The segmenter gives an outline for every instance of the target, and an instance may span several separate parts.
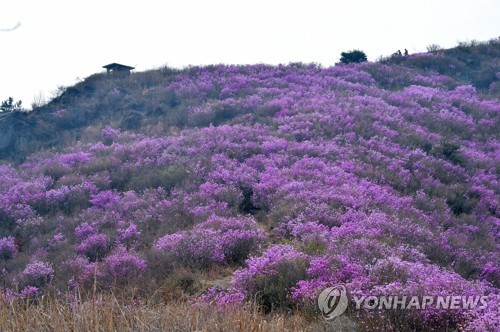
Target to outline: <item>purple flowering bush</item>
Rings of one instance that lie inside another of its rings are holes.
[[[141,258],[136,254],[132,252],[128,252],[123,248],[118,248],[114,253],[106,257],[102,264],[103,278],[109,283],[125,282],[131,280],[137,280],[138,276],[146,270],[147,266],[146,261]]]
[[[29,263],[22,272],[20,276],[21,283],[27,286],[35,287],[35,288],[39,289],[49,284],[52,280],[54,276],[54,269],[50,263],[37,261],[38,262]]]
[[[95,261],[103,258],[107,253],[110,249],[110,245],[109,240],[107,236],[103,234],[93,234],[86,238],[80,243],[76,247],[76,252],[83,255],[87,257],[92,261]]]
[[[120,287],[137,285],[140,280],[141,275],[145,272],[148,266],[147,262],[134,251],[128,251],[124,246],[119,246],[101,261],[93,262],[87,258],[79,256],[64,263],[64,265],[71,271],[73,271],[73,276],[68,282],[71,287],[84,291],[96,287],[100,289],[109,289],[113,287]]]
[[[265,233],[252,218],[248,217],[222,218],[223,217],[210,216],[208,220],[195,226],[192,230],[180,232],[164,236],[157,241],[155,245],[156,249],[163,251],[167,254],[172,255],[176,260],[189,266],[200,267],[207,267],[213,264],[221,264],[242,263],[252,251],[256,250],[263,241],[265,237]]]
[[[4,260],[5,261],[12,259],[17,250],[15,243],[15,239],[12,237],[5,237],[0,239],[0,259]]]
[[[270,311],[275,308],[292,308],[295,306],[294,302],[291,298],[291,292],[298,282],[306,277],[306,272],[309,261],[309,257],[293,247],[289,245],[272,245],[264,252],[262,256],[256,257],[252,257],[247,260],[247,267],[235,271],[232,283],[230,293],[237,293],[241,294],[248,300],[255,300],[263,307],[265,311]]]

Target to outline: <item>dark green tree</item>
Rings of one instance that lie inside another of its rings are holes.
[[[9,97],[9,98],[1,102],[0,109],[3,112],[9,112],[18,111],[22,109],[22,101],[20,100],[16,102],[13,101],[15,100],[11,97]]]
[[[352,63],[359,63],[367,61],[367,57],[365,53],[363,51],[359,50],[351,50],[353,51],[343,52],[341,53],[341,57],[340,61],[345,64]]]

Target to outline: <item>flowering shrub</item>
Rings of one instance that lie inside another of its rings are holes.
[[[105,143],[110,144],[119,136],[120,132],[120,131],[109,126],[106,126],[102,129],[101,134],[103,139]]]
[[[34,262],[27,265],[21,274],[20,278],[25,285],[33,287],[37,289],[42,287],[48,284],[52,279],[54,275],[54,271],[50,263],[42,262]]]
[[[226,290],[216,287],[211,287],[204,292],[197,300],[195,303],[200,306],[210,306],[215,305],[220,310],[225,310],[235,308],[241,308],[245,301],[245,295],[241,292],[232,289]]]
[[[205,267],[215,264],[242,263],[249,254],[258,247],[265,237],[263,232],[252,218],[226,218],[211,216],[207,221],[197,225],[190,231],[184,231],[163,237],[158,240],[155,247],[172,255],[181,262],[189,266]]]
[[[468,319],[460,325],[460,330],[465,332],[480,331],[495,331],[500,325],[500,319],[498,315],[498,304],[500,300],[500,296],[497,292],[496,294],[489,294],[486,308],[473,310],[466,313]]]
[[[104,276],[104,278],[112,280],[114,282],[120,282],[126,281],[130,279],[136,278],[140,273],[145,271],[147,267],[147,263],[142,259],[136,255],[132,253],[127,252],[123,249],[119,249],[114,253],[106,257],[102,264],[102,268]]]
[[[35,299],[40,295],[40,291],[37,287],[31,286],[27,286],[21,291],[20,295],[22,298],[31,299]]]
[[[109,240],[107,236],[103,234],[94,234],[96,235],[91,235],[75,247],[77,252],[86,256],[92,261],[97,261],[95,260],[102,259],[106,255],[110,248],[110,244]]]
[[[15,243],[15,239],[12,237],[5,237],[0,239],[0,259],[2,259],[6,261],[12,258],[14,258],[13,257],[17,250]]]
[[[119,243],[123,244],[128,248],[129,248],[138,242],[140,239],[141,232],[138,229],[136,225],[132,223],[126,228],[118,229],[117,243]]]
[[[309,259],[308,256],[302,253],[290,245],[273,245],[266,250],[261,257],[252,257],[247,260],[248,267],[235,271],[232,283],[233,292],[243,294],[246,299],[255,299],[265,310],[269,311],[274,308],[289,307],[294,306],[291,296],[291,290],[298,282],[306,277],[306,271]]]

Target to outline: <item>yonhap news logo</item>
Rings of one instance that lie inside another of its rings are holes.
[[[330,320],[343,314],[348,307],[351,300],[353,304],[351,308],[355,310],[414,310],[437,309],[456,310],[460,309],[464,310],[483,309],[487,307],[488,296],[464,296],[458,295],[436,296],[414,296],[354,295],[349,297],[345,285],[336,285],[325,289],[318,295],[318,306],[324,319]]]
[[[318,305],[324,318],[328,320],[332,319],[343,314],[348,306],[348,301],[347,294],[345,286],[341,285],[335,285],[337,286],[327,288],[323,290],[320,294],[318,298]]]

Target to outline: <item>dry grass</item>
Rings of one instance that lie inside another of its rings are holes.
[[[26,302],[10,304],[4,301],[0,305],[0,331],[134,331],[267,331],[354,331],[354,325],[346,320],[329,323],[319,319],[309,319],[298,314],[289,315],[283,314],[264,315],[254,308],[249,307],[228,311],[219,311],[212,307],[206,308],[200,308],[192,306],[186,302],[169,304],[131,304],[121,303],[113,295],[102,296],[97,300],[71,305],[64,301],[50,298],[45,298],[34,304]]]

